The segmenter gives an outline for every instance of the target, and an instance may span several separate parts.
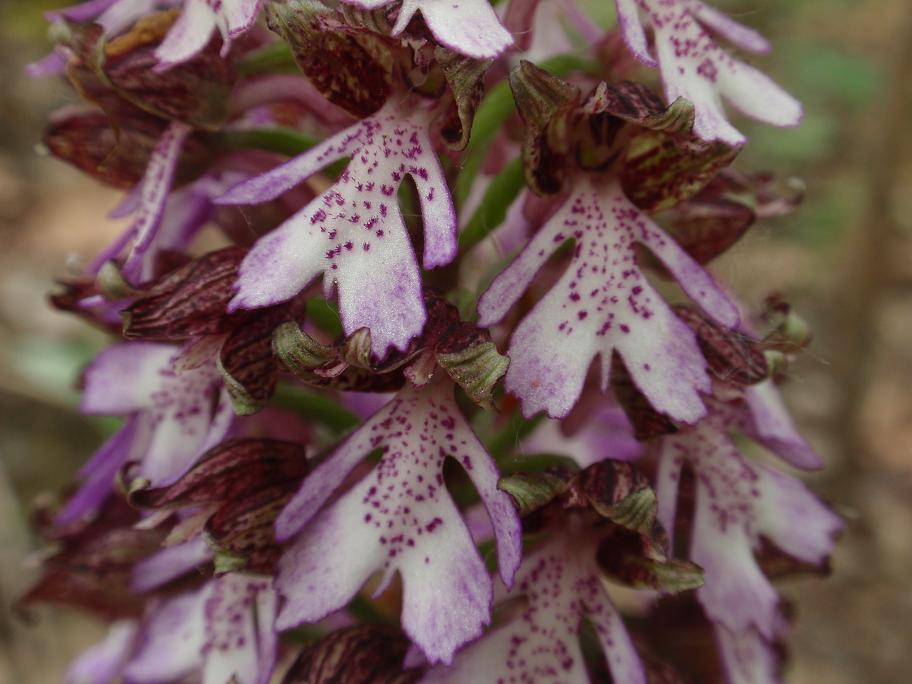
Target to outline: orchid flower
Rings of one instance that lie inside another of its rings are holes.
[[[248,31],[254,24],[261,8],[262,0],[184,0],[181,16],[169,31],[165,39],[157,49],[156,54],[160,60],[157,69],[166,70],[193,58],[205,48],[214,32],[218,29],[223,41],[221,51],[223,58],[229,54],[233,41]]]
[[[101,25],[107,35],[114,35],[127,28],[144,15],[160,7],[168,7],[176,4],[182,0],[89,0],[77,5],[47,13],[48,20],[52,22],[63,20],[79,23],[93,22]]]
[[[705,267],[756,223],[794,210],[801,193],[784,191],[774,176],[729,169],[746,139],[726,118],[723,99],[759,121],[797,125],[802,107],[768,78],[729,54],[716,38],[756,54],[769,48],[762,37],[698,0],[615,0],[619,29],[608,34],[572,0],[511,0],[505,9],[482,0],[91,0],[47,15],[60,38],[51,55],[29,69],[34,75],[65,74],[89,106],[67,107],[52,117],[43,139],[49,154],[105,184],[128,192],[110,218],[131,218],[125,231],[52,297],[53,305],[87,319],[112,337],[81,377],[82,412],[122,418],[121,427],[82,468],[69,499],[48,497],[33,517],[53,548],[19,606],[42,602],[78,607],[113,623],[106,637],[71,664],[67,684],[269,684],[281,659],[283,682],[581,684],[605,678],[624,684],[708,679],[687,655],[659,663],[682,629],[698,628],[728,684],[777,684],[788,620],[771,575],[824,568],[842,523],[799,479],[741,453],[735,440],[745,436],[801,470],[822,462],[797,429],[774,385],[811,336],[781,297],[767,300],[762,334]],[[634,59],[660,70],[666,98],[635,78]]]
[[[66,676],[66,684],[109,684],[117,680],[134,650],[139,628],[137,621],[126,619],[112,623],[104,639],[81,654],[69,667]]]
[[[595,44],[605,32],[589,18],[580,8],[575,0],[510,0],[503,20],[506,28],[514,35],[517,48],[525,53],[523,58],[538,60],[564,53],[573,50],[573,44],[562,25],[567,24],[587,42]],[[560,30],[555,30],[555,26],[560,26]]]
[[[500,23],[491,5],[485,0],[402,0],[392,34],[396,36],[402,33],[417,14],[421,16],[436,40],[442,45],[459,54],[478,59],[489,59],[497,56],[514,43],[511,35]],[[364,10],[374,10],[391,4],[390,0],[343,0]]]
[[[522,444],[522,451],[526,454],[554,454],[569,455],[582,469],[606,458],[623,461],[634,460],[640,457],[644,450],[642,443],[636,440],[630,422],[622,409],[617,405],[603,399],[581,427],[571,434],[567,434],[561,422],[554,420],[547,420],[533,432]]]
[[[638,656],[621,618],[606,592],[594,561],[596,549],[591,537],[563,529],[561,534],[552,536],[549,542],[525,559],[509,597],[525,597],[527,603],[518,616],[492,631],[460,653],[449,668],[439,667],[431,670],[421,684],[456,684],[476,681],[585,683],[589,681],[579,643],[579,631],[584,617],[591,622],[606,656],[613,680],[627,684],[646,684],[646,677]]]
[[[601,354],[603,390],[607,387],[612,351],[618,351],[638,387],[657,410],[683,422],[694,422],[706,414],[699,394],[709,392],[711,384],[695,338],[683,322],[678,320],[637,266],[634,246],[639,243],[653,252],[678,281],[682,288],[708,315],[729,328],[738,322],[738,310],[709,275],[627,199],[617,182],[582,176],[557,213],[546,223],[509,267],[499,274],[479,302],[480,325],[495,324],[519,298],[548,258],[568,239],[576,240],[571,262],[560,280],[515,330],[508,352],[512,360],[505,386],[522,400],[524,414],[530,416],[543,409],[552,417],[565,417],[576,403],[593,358]]]
[[[452,382],[437,378],[424,387],[405,387],[391,402],[366,422],[326,461],[312,473],[276,521],[277,538],[293,540],[281,562],[276,587],[285,600],[276,623],[281,629],[316,621],[345,605],[374,571],[382,570],[382,578],[376,594],[382,593],[398,570],[404,586],[402,628],[433,662],[450,662],[457,648],[479,636],[489,617],[493,586],[467,528],[444,485],[442,467],[448,456],[458,461],[476,487],[494,527],[502,581],[510,586],[521,557],[519,522],[508,496],[497,489],[497,470],[455,404]],[[322,511],[326,500],[368,453],[377,448],[384,450],[380,462],[370,474]]]
[[[769,642],[765,640],[758,630],[752,628],[740,633],[732,632],[722,625],[715,625],[715,632],[723,667],[731,684],[780,684],[780,656]]]
[[[181,680],[195,673],[202,684],[221,684],[232,681],[242,684],[268,684],[276,657],[277,640],[273,625],[276,607],[276,596],[268,579],[231,573],[211,581],[198,590],[166,599],[153,609],[140,626],[137,646],[121,673],[125,680],[137,684],[154,684]]]
[[[158,8],[181,6],[181,14],[155,52],[159,61],[157,69],[163,71],[188,61],[200,53],[209,42],[214,32],[218,29],[223,41],[221,51],[223,57],[229,54],[233,41],[251,29],[260,13],[262,0],[90,0],[75,6],[48,13],[48,20],[53,21],[65,20],[79,23],[94,22],[100,24],[107,35],[113,36],[134,24],[137,19]]]
[[[116,681],[127,681],[136,684],[159,684],[193,677],[202,684],[223,684],[230,681],[239,684],[268,684],[277,655],[277,635],[273,627],[276,610],[276,597],[270,578],[234,573],[228,573],[208,581],[197,589],[177,594],[166,594],[152,598],[144,615],[135,619],[123,619],[113,624],[104,640],[86,652],[70,666],[66,684],[112,684]],[[195,566],[201,558],[199,542],[189,542],[163,551],[136,567],[144,585],[136,585],[137,592],[154,590]]]
[[[127,343],[110,347],[100,354],[85,372],[85,385],[81,408],[84,413],[96,415],[125,416],[125,423],[85,466],[81,473],[84,483],[57,519],[61,523],[81,518],[95,511],[111,493],[114,476],[127,463],[137,463],[136,475],[154,483],[163,484],[179,477],[200,454],[223,439],[232,422],[230,404],[221,385],[221,377],[214,365],[181,372],[175,366],[179,352],[174,346],[143,343]]]
[[[421,291],[421,275],[395,195],[406,175],[411,176],[417,188],[424,221],[424,268],[429,269],[449,263],[456,254],[456,219],[446,182],[427,130],[433,114],[420,104],[410,100],[390,103],[383,109],[274,170],[239,185],[217,200],[222,204],[253,204],[272,200],[331,163],[347,156],[352,159],[338,181],[284,224],[258,242],[242,264],[232,310],[269,306],[292,298],[322,272],[325,291],[337,287],[340,314],[346,334],[366,326],[371,332],[374,352],[382,358],[391,346],[401,350],[422,331],[426,318]]]
[[[723,97],[731,101],[738,110],[757,120],[777,126],[796,126],[802,118],[802,106],[764,74],[736,59],[718,46],[710,32],[720,35],[745,51],[759,53],[768,51],[770,45],[761,35],[729,18],[723,13],[698,0],[615,0],[620,25],[630,51],[644,65],[660,68],[668,103],[682,96],[694,104],[696,115],[694,131],[706,140],[717,140],[734,145],[744,144],[745,138],[726,118],[721,101]],[[654,31],[655,57],[649,51],[643,15]]]
[[[116,216],[135,213],[133,220],[125,232],[98,257],[93,267],[95,271],[108,260],[118,255],[127,244],[131,244],[124,266],[124,275],[131,280],[141,281],[151,276],[157,247],[184,246],[201,225],[199,221],[173,221],[171,230],[161,230],[173,188],[175,174],[184,142],[192,130],[188,125],[174,121],[164,133],[153,151],[144,175],[134,195],[130,195],[115,211]],[[190,192],[187,216],[197,216],[196,197]],[[178,217],[186,213],[178,209]]]
[[[770,440],[769,412],[763,412],[774,392],[767,385],[751,403],[710,400],[710,414],[698,424],[663,439],[657,480],[658,518],[667,531],[674,529],[677,491],[685,462],[693,469],[696,482],[696,505],[691,543],[691,558],[704,569],[706,582],[696,593],[709,618],[715,622],[732,658],[743,647],[752,650],[751,643],[758,637],[772,642],[780,631],[779,597],[752,554],[763,537],[790,556],[808,564],[822,565],[830,554],[836,534],[842,529],[842,521],[827,507],[820,503],[799,480],[744,457],[731,439],[731,432],[745,433],[777,452],[786,429]],[[793,452],[785,451],[782,455],[795,463]]]

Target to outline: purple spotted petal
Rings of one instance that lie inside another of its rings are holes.
[[[231,304],[232,309],[259,308],[290,299],[321,273],[327,290],[336,287],[343,326],[348,335],[365,326],[371,330],[374,353],[383,357],[391,345],[403,351],[410,340],[421,332],[426,318],[421,291],[420,273],[396,199],[397,190],[406,175],[412,176],[418,192],[425,226],[424,266],[429,269],[449,263],[456,254],[456,219],[446,182],[428,134],[429,112],[414,103],[390,103],[374,115],[332,137],[301,156],[228,192],[219,202],[226,204],[260,203],[277,196],[333,161],[349,155],[352,159],[339,181],[272,233],[259,241],[241,265],[237,294]]]
[[[152,486],[165,486],[175,481],[190,468],[204,451],[220,441],[230,424],[230,401],[223,387],[220,392],[221,376],[214,367],[203,367],[166,378],[156,397],[156,403],[149,410],[155,425],[152,434],[136,473],[150,482]]]
[[[72,663],[66,674],[66,684],[111,684],[117,680],[133,649],[136,640],[138,629],[137,623],[131,620],[125,620],[112,623],[104,640],[88,650]]]
[[[181,681],[199,671],[201,684],[224,684],[232,680],[240,684],[265,684],[269,681],[275,662],[277,638],[273,628],[276,604],[276,596],[269,579],[249,575],[227,574],[209,582],[199,590],[168,599],[153,607],[141,624],[139,646],[123,672],[124,679],[132,684],[160,684],[164,682]]]
[[[131,254],[123,270],[125,276],[135,283],[146,283],[159,275],[159,257],[165,251],[184,251],[207,224],[212,214],[212,197],[209,191],[211,179],[205,177],[198,182],[174,192],[167,198],[162,217],[150,243],[140,252]],[[89,269],[90,273],[97,274],[100,268],[109,261],[116,258],[133,239],[135,234],[132,224],[94,259]],[[139,195],[134,191],[125,196],[123,201],[109,214],[109,218],[121,218],[138,210]]]
[[[666,98],[670,102],[682,97],[693,103],[696,111],[694,130],[702,138],[737,145],[743,144],[746,138],[727,120],[721,101],[723,97],[747,116],[776,126],[796,126],[802,118],[802,106],[764,74],[736,59],[719,47],[709,30],[714,31],[743,49],[754,52],[764,52],[769,46],[763,37],[697,0],[616,0],[620,24],[631,53],[646,64],[656,65],[649,54],[639,8],[654,30],[657,61],[663,80]]]
[[[135,240],[124,265],[124,271],[128,278],[139,275],[140,265],[145,254],[154,240],[162,221],[168,198],[171,192],[177,165],[184,142],[192,130],[188,125],[178,122],[173,122],[162,136],[152,153],[145,173],[141,183],[139,208],[133,222],[127,232]]]
[[[186,471],[203,451],[217,443],[225,436],[232,422],[229,399],[222,385],[221,375],[214,365],[205,365],[180,372],[176,372],[174,364],[179,357],[178,349],[169,345],[145,343],[127,343],[113,345],[101,353],[86,371],[82,407],[84,413],[106,415],[136,415],[128,460],[137,462],[136,474],[159,486],[170,483]]]
[[[212,559],[212,550],[201,536],[190,541],[164,548],[151,556],[141,561],[134,566],[130,585],[133,592],[146,592],[160,587]]]
[[[840,519],[815,498],[800,481],[744,458],[728,435],[743,424],[744,407],[713,401],[711,415],[700,424],[664,438],[656,489],[659,502],[659,520],[667,530],[673,529],[676,495],[681,468],[686,460],[694,470],[697,485],[694,527],[691,546],[691,559],[705,569],[705,584],[697,593],[710,619],[737,633],[756,627],[768,640],[775,636],[778,618],[778,596],[752,555],[762,536],[790,556],[811,564],[821,564],[831,551],[834,537],[842,527]]]
[[[170,345],[146,343],[113,344],[100,353],[85,371],[81,410],[88,414],[111,415],[126,415],[148,408],[152,401],[151,395],[159,388],[162,373],[167,372],[177,349]]]
[[[310,475],[277,520],[277,536],[284,540],[309,523],[281,559],[277,588],[286,599],[277,624],[282,629],[321,619],[346,604],[371,574],[383,570],[383,587],[398,570],[404,584],[402,627],[432,662],[449,662],[458,647],[479,635],[488,618],[493,586],[467,528],[444,486],[442,467],[448,455],[460,463],[476,487],[494,526],[501,576],[509,585],[521,559],[521,538],[518,518],[508,497],[497,489],[498,472],[454,402],[452,383],[441,378],[421,388],[407,386]],[[356,464],[375,448],[384,448],[383,456],[375,469],[329,508],[316,513]]]
[[[607,658],[613,680],[627,684],[646,684],[645,673],[620,616],[602,587],[598,570],[594,563],[595,551],[591,539],[579,538],[567,531],[552,536],[547,544],[526,559],[518,576],[512,595],[527,597],[527,607],[509,623],[496,629],[458,654],[450,667],[437,666],[422,679],[423,684],[461,684],[467,682],[549,682],[572,683],[589,681],[579,644],[579,631],[582,618],[588,617],[595,629]]]
[[[214,580],[204,605],[206,642],[203,647],[204,660],[201,684],[223,684],[231,681],[237,684],[268,684],[275,664],[277,640],[274,624],[276,608],[276,595],[268,578],[228,573]]]
[[[416,13],[420,13],[431,32],[440,44],[460,54],[477,59],[489,59],[497,56],[513,44],[512,36],[500,23],[495,12],[487,0],[403,0],[396,23],[393,29],[393,35],[397,35],[403,31]]]
[[[721,657],[727,676],[727,681],[731,684],[782,684],[780,657],[773,645],[764,639],[757,630],[750,629],[740,633],[733,632],[717,624],[715,631]]]
[[[694,337],[685,324],[674,315],[636,265],[634,246],[638,243],[649,248],[676,278],[685,292],[712,318],[729,327],[738,323],[738,310],[706,272],[653,223],[633,206],[614,181],[601,185],[596,179],[578,179],[575,189],[555,215],[546,223],[515,261],[497,277],[479,303],[480,324],[486,327],[501,319],[534,278],[538,270],[561,244],[571,238],[577,242],[572,261],[558,283],[548,292],[517,328],[511,340],[509,352],[512,361],[506,377],[506,388],[521,398],[524,415],[530,416],[543,409],[552,417],[565,417],[578,399],[591,362],[597,356],[602,355],[603,387],[607,385],[612,351],[619,352],[638,387],[658,411],[689,424],[706,414],[700,396],[711,388],[705,362]]]

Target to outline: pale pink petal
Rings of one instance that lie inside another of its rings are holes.
[[[157,9],[162,5],[166,7],[176,5],[180,0],[140,0],[118,0],[94,20],[103,27],[105,35],[115,35],[128,28],[141,17]]]
[[[711,389],[706,365],[692,333],[672,312],[639,269],[633,248],[637,242],[650,248],[665,262],[684,288],[707,313],[727,325],[737,322],[737,310],[711,278],[628,200],[614,181],[603,184],[588,178],[578,180],[575,190],[511,265],[497,277],[478,305],[481,325],[490,325],[500,319],[528,286],[538,269],[564,241],[573,238],[577,244],[570,264],[558,282],[519,325],[513,335],[508,353],[512,361],[506,377],[506,388],[520,398],[525,416],[543,410],[553,417],[565,417],[578,399],[592,360],[601,355],[603,386],[607,384],[613,350],[619,352],[636,384],[657,410],[683,422],[693,423],[706,413],[700,395]]]
[[[215,203],[230,205],[257,204],[273,200],[327,166],[351,154],[363,145],[364,126],[359,122],[314,146],[306,152],[271,170],[239,184],[217,199]]]
[[[799,103],[769,78],[728,54],[716,42],[709,30],[715,31],[742,48],[755,52],[765,51],[769,47],[763,37],[697,0],[615,0],[629,50],[641,61],[647,56],[644,31],[637,8],[647,17],[655,35],[655,49],[668,103],[684,97],[695,106],[694,131],[705,140],[717,140],[732,145],[742,145],[746,139],[727,119],[722,103],[723,97],[748,116],[778,126],[795,126],[802,119],[802,109]]]
[[[28,64],[25,68],[26,74],[31,78],[43,78],[63,74],[66,68],[68,60],[68,56],[64,48],[55,48],[52,52],[37,61]]]
[[[727,40],[744,50],[755,53],[767,53],[770,49],[770,44],[760,33],[732,19],[724,13],[698,0],[690,0],[690,11],[700,22]]]
[[[205,640],[205,621],[204,606],[213,589],[211,583],[194,592],[167,599],[154,608],[143,624],[141,641],[137,651],[124,670],[124,679],[132,684],[158,684],[180,680],[196,671],[202,665]]]
[[[657,493],[660,503],[660,522],[672,530],[673,500],[682,462],[687,459],[693,469],[696,481],[696,499],[690,557],[705,570],[705,585],[696,592],[710,619],[739,634],[754,628],[771,641],[778,630],[779,602],[777,593],[761,570],[753,555],[762,537],[792,557],[809,564],[821,565],[831,551],[835,537],[842,526],[841,521],[799,481],[765,466],[748,461],[739,451],[728,434],[741,428],[747,408],[739,404],[727,404],[713,400],[709,417],[696,426],[664,438],[661,460],[671,462],[660,465]]]
[[[508,31],[501,26],[496,14],[487,0],[403,0],[397,21],[393,29],[393,35],[397,35],[403,31],[416,12],[420,12],[432,34],[439,43],[460,54],[477,59],[489,59],[497,56],[514,43]]]
[[[256,20],[259,13],[262,0],[221,0],[221,13],[228,28],[228,32],[229,38],[236,38],[245,33],[252,27]]]
[[[141,561],[134,566],[131,579],[131,590],[140,593],[158,588],[211,560],[213,551],[201,536],[187,542],[164,548],[151,556]]]
[[[690,558],[704,569],[705,584],[697,593],[709,618],[736,631],[742,631],[754,626],[771,639],[779,608],[778,594],[755,561],[752,548],[756,532],[749,503],[756,495],[752,494],[753,480],[757,474],[725,443],[717,445],[700,444],[699,460],[695,467],[697,482],[696,501]],[[710,448],[726,449],[721,453],[709,453]]]
[[[148,408],[153,400],[152,395],[160,386],[162,373],[168,369],[177,350],[174,346],[154,343],[123,343],[113,345],[101,352],[85,371],[81,410],[86,414],[125,415]]]
[[[184,142],[192,130],[188,125],[178,122],[172,122],[157,144],[151,156],[141,184],[141,197],[138,212],[128,231],[135,238],[133,246],[124,263],[124,270],[128,277],[136,275],[145,254],[155,239],[163,218],[168,197],[171,192],[178,162]]]
[[[659,65],[650,53],[644,26],[641,18],[638,0],[615,0],[616,9],[619,25],[626,43],[631,52],[637,60],[647,66],[655,68]]]
[[[138,632],[138,624],[132,620],[122,620],[112,624],[104,640],[88,650],[69,666],[66,676],[66,684],[111,684],[119,679],[122,670],[132,652]]]
[[[159,61],[155,71],[164,71],[193,58],[205,48],[218,24],[216,12],[206,0],[185,0],[180,16],[156,50],[156,55]]]
[[[360,502],[354,498],[358,494],[350,492],[333,505],[318,515],[284,552],[279,565],[275,588],[285,600],[277,618],[277,628],[281,630],[291,629],[305,622],[316,622],[345,606],[374,572],[383,565],[387,552],[377,543],[376,534],[366,525],[354,523],[359,515],[364,516]]]
[[[220,441],[227,433],[233,421],[220,373],[213,363],[178,373],[173,366],[180,350],[171,345],[148,343],[125,343],[111,346],[100,354],[86,370],[81,410],[90,414],[115,415],[136,415],[136,421],[130,442],[129,453],[111,461],[136,461],[136,474],[159,486],[169,483],[185,472],[202,452]]]
[[[643,451],[643,444],[635,439],[631,425],[622,409],[606,400],[593,413],[585,425],[572,435],[565,434],[559,421],[546,420],[521,444],[523,454],[538,454],[545,453],[566,455],[571,457],[582,469],[605,459],[628,461],[641,457]]]
[[[419,103],[389,103],[382,110],[284,166],[236,188],[219,201],[225,203],[259,202],[274,196],[334,160],[350,152],[352,160],[337,182],[283,225],[257,243],[241,265],[237,295],[231,302],[230,309],[263,307],[289,299],[322,272],[325,290],[337,287],[340,315],[347,335],[362,327],[370,328],[373,351],[382,358],[391,346],[404,350],[411,339],[420,333],[426,320],[418,265],[396,199],[397,188],[409,174],[419,188],[425,224],[425,268],[441,265],[454,258],[456,246],[456,217],[428,132],[430,115]]]
[[[803,109],[800,103],[771,79],[760,71],[740,62],[734,62],[727,67],[720,69],[718,83],[721,94],[730,101],[733,106],[746,116],[771,125],[782,127],[795,127],[802,121]]]
[[[163,486],[173,482],[189,469],[210,442],[210,432],[215,425],[216,434],[223,434],[226,427],[224,415],[228,401],[217,393],[221,390],[221,375],[214,366],[204,366],[177,374],[171,369],[161,375],[161,385],[152,396],[154,402],[150,409],[155,426],[144,455],[137,469],[137,474],[146,479],[154,486]],[[222,416],[223,420],[215,421],[216,416]]]
[[[685,293],[711,318],[725,327],[734,328],[739,324],[739,311],[737,306],[715,282],[706,270],[692,258],[672,239],[667,236],[662,229],[641,215],[634,218],[631,212],[631,220],[635,220],[638,232],[635,238],[641,244],[648,247],[677,281]]]
[[[432,662],[449,662],[458,646],[478,636],[489,619],[492,583],[467,528],[444,485],[442,469],[447,456],[459,462],[473,481],[493,523],[502,577],[510,583],[521,556],[519,519],[508,497],[496,488],[497,472],[455,403],[452,383],[440,377],[422,388],[408,386],[349,438],[342,448],[305,479],[301,490],[279,517],[277,527],[284,535],[309,522],[281,560],[277,588],[286,599],[277,623],[283,629],[305,622],[315,622],[345,605],[373,572],[382,571],[381,591],[398,570],[404,582],[402,626]],[[376,448],[383,448],[381,461],[372,472],[338,500],[311,520],[312,516],[361,458]]]
[[[747,387],[744,392],[746,401],[750,410],[750,420],[746,421],[745,432],[753,439],[759,442],[796,467],[809,470],[820,469],[823,465],[821,458],[800,434],[794,424],[773,381],[769,380]]]
[[[729,684],[782,684],[780,657],[773,646],[755,630],[751,629],[741,633],[733,632],[718,624],[715,628],[716,637]]]
[[[44,17],[50,22],[58,21],[62,19],[74,22],[81,23],[92,21],[111,6],[122,0],[88,0],[79,4],[58,10],[46,12]]]
[[[525,559],[511,596],[526,597],[526,607],[520,614],[461,651],[449,667],[439,666],[430,670],[423,680],[422,684],[462,684],[466,682],[553,682],[563,684],[582,684],[589,681],[579,644],[579,630],[584,616],[592,621],[604,650],[614,681],[629,684],[646,684],[645,673],[620,617],[603,588],[595,561],[595,546],[591,537],[583,537],[565,529],[562,534],[553,534],[542,547]]]
[[[213,580],[212,589],[204,605],[206,640],[203,650],[205,661],[202,670],[202,684],[267,684],[274,668],[276,639],[273,623],[276,599],[270,580],[266,578],[230,573]]]
[[[832,552],[835,538],[844,527],[841,519],[818,499],[800,480],[761,465],[754,465],[759,477],[757,487],[760,492],[755,508],[757,530],[784,552],[808,564],[822,565]]]
[[[67,525],[95,514],[113,490],[115,478],[118,471],[134,451],[133,445],[137,437],[137,418],[130,418],[93,456],[90,460],[79,472],[83,481],[76,493],[68,500],[66,505],[55,518],[55,525]]]

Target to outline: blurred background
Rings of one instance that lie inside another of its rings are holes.
[[[737,164],[744,170],[766,169],[805,180],[808,198],[795,216],[759,225],[716,265],[717,274],[755,308],[772,290],[783,294],[811,324],[815,342],[797,365],[784,392],[801,428],[827,461],[827,470],[810,478],[813,487],[849,521],[835,556],[830,580],[796,580],[784,586],[785,595],[800,599],[787,680],[793,684],[892,684],[912,678],[912,390],[912,72],[912,4],[907,0],[711,0],[715,4],[768,35],[776,51],[757,63],[806,104],[807,117],[799,129],[784,131],[738,123],[753,139]],[[36,496],[66,484],[100,441],[106,426],[77,415],[74,383],[80,368],[103,340],[84,325],[49,308],[45,300],[54,279],[78,267],[117,234],[121,226],[104,218],[119,196],[40,153],[40,133],[48,111],[72,98],[66,86],[54,80],[31,81],[22,66],[46,54],[48,47],[41,11],[66,3],[49,0],[0,0],[0,91],[3,95],[0,155],[0,597],[0,684],[60,682],[66,662],[101,635],[101,627],[64,611],[37,611],[30,622],[5,610],[35,576],[38,544],[29,532],[28,511]]]

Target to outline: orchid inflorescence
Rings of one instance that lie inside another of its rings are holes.
[[[825,571],[841,520],[800,482],[745,444],[760,446],[800,470],[822,465],[789,418],[776,386],[809,337],[796,313],[777,295],[753,316],[706,269],[756,222],[792,211],[801,193],[769,174],[738,171],[730,166],[747,139],[728,119],[723,102],[769,125],[798,125],[801,106],[773,81],[732,54],[767,50],[763,37],[699,0],[616,0],[617,28],[599,27],[574,0],[512,0],[497,8],[482,0],[93,0],[49,15],[57,45],[31,73],[65,76],[85,103],[55,113],[44,138],[51,154],[126,194],[111,215],[130,220],[124,233],[51,299],[117,338],[86,367],[81,386],[85,414],[123,417],[122,426],[84,467],[73,490],[37,517],[55,548],[22,605],[43,601],[78,607],[112,622],[108,638],[75,660],[67,677],[71,684],[202,682],[206,684],[329,683],[778,682],[790,615],[772,581],[787,574]]]

